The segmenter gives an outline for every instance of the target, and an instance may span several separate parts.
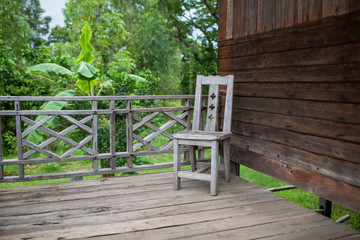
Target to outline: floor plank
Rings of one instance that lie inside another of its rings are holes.
[[[57,184],[30,187],[0,191],[0,239],[82,239],[86,238],[107,239],[219,239],[251,239],[255,238],[274,239],[305,238],[309,236],[315,236],[319,239],[341,238],[357,236],[358,232],[301,207],[270,192],[240,178],[232,177],[232,182],[228,183],[219,178],[219,194],[215,197],[209,195],[209,182],[190,180],[183,180],[181,191],[173,191],[173,173],[154,174],[142,175]]]

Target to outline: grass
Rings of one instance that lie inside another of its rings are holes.
[[[309,209],[318,209],[318,205],[319,197],[300,189],[293,189],[284,191],[276,192],[275,193],[284,198],[294,202],[300,205]],[[269,188],[290,185],[286,183],[251,169],[241,165],[240,172],[240,176],[246,180],[252,182],[261,187],[265,188]],[[332,219],[336,220],[348,214],[352,217],[344,223],[348,226],[359,231],[360,231],[360,213],[344,207],[338,204],[334,203],[332,205]]]
[[[63,172],[83,170],[91,168],[91,161],[77,161],[79,162],[57,163],[52,163],[32,165],[29,164],[25,169],[25,174],[34,174],[56,172]],[[290,185],[286,183],[241,165],[240,172],[240,176],[246,180],[251,182],[263,188],[269,188]],[[300,189],[293,189],[284,191],[276,192],[278,195],[309,209],[318,209],[318,198],[317,196]],[[336,220],[348,214],[352,217],[344,223],[350,227],[360,231],[360,213],[349,209],[335,203],[332,204],[332,219]],[[31,181],[11,183],[0,183],[0,188],[5,188],[20,187],[52,183],[69,182],[69,178],[64,179],[60,179],[36,181]],[[167,162],[172,162],[173,158],[172,152],[167,154],[155,155],[150,155],[141,157],[143,161],[151,164]],[[162,172],[172,171],[172,168],[166,168],[162,169],[148,170],[145,171],[129,173],[124,173],[114,174],[117,176]],[[6,166],[5,170],[17,176],[17,166]],[[95,176],[85,176],[84,180],[96,179],[102,177],[100,174]],[[205,156],[210,156],[210,153],[206,151]],[[191,166],[185,166],[184,169],[189,169]]]

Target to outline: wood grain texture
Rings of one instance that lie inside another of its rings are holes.
[[[2,145],[2,129],[1,120],[1,116],[0,119],[0,146],[3,146]],[[0,179],[3,179],[4,175],[4,170],[3,172],[4,168],[2,164],[0,167]],[[0,164],[3,160],[3,148],[1,147],[0,150]]]
[[[194,98],[194,95],[146,95],[142,96],[85,96],[63,97],[56,97],[50,96],[52,97],[40,96],[0,96],[0,101],[108,101],[113,100],[117,101],[136,100],[144,100],[167,99],[183,99]]]
[[[237,148],[245,149],[263,156],[280,162],[298,167],[340,181],[360,188],[360,180],[358,177],[360,163],[349,162],[324,155],[312,153],[308,151],[273,142],[234,134],[234,135],[231,139],[231,144]]]
[[[257,25],[258,1],[256,0],[248,0],[248,34],[251,35],[256,33],[257,31]]]
[[[22,132],[21,117],[22,116],[18,115],[16,117],[15,115],[16,129],[16,133],[17,149],[17,153],[18,159],[19,161],[23,160],[23,145]],[[20,179],[24,178],[24,166],[23,164],[19,164],[18,166],[19,178]],[[18,113],[21,109],[20,108],[20,102],[18,101],[14,101],[14,105],[15,111],[16,112]]]
[[[307,209],[301,207],[255,185],[233,176],[230,183],[225,182],[219,177],[219,193],[216,198],[209,195],[208,183],[200,181],[182,181],[183,187],[180,191],[172,191],[173,173],[159,173],[146,175],[135,175],[127,177],[58,184],[53,184],[49,186],[37,186],[15,189],[8,189],[0,192],[0,199],[6,198],[7,206],[0,206],[1,234],[0,239],[56,239],[60,238],[71,239],[75,238],[122,239],[161,239],[202,238],[210,239],[225,236],[229,238],[262,238],[270,236],[276,236],[280,237],[291,232],[312,232],[307,237],[317,234],[318,238],[328,239],[332,236],[356,236],[358,232],[340,224],[334,224],[332,220],[323,217]],[[314,230],[321,227],[321,231]],[[21,198],[22,194],[26,199]]]
[[[248,123],[252,123],[265,126],[273,127],[286,130],[307,134],[315,136],[324,137],[337,140],[342,140],[355,143],[360,143],[360,125],[341,123],[337,123],[330,121],[328,121],[291,116],[284,114],[276,114],[254,111],[245,110],[241,109],[234,109],[234,120]]]
[[[351,103],[335,103],[331,102],[309,101],[298,100],[288,99],[271,99],[255,97],[238,97],[234,96],[234,108],[239,108],[249,110],[273,113],[302,117],[345,123],[356,124],[360,124],[360,105]]]
[[[264,7],[264,12],[265,16],[264,17],[265,21],[264,26],[264,31],[269,31],[275,29],[275,20],[276,0],[265,0]]]
[[[335,82],[341,82],[345,81],[358,82],[360,81],[360,63],[351,63],[347,64],[339,64],[321,65],[313,66],[293,67],[289,67],[269,69],[262,69],[239,71],[225,71],[220,73],[224,75],[229,74],[235,74],[235,83],[256,82],[283,82],[287,83],[300,82],[326,82],[330,83]]]
[[[323,17],[325,17],[331,16],[335,15],[335,0],[323,0],[323,5],[322,3],[323,11],[322,9]]]
[[[285,52],[267,53],[252,56],[232,58],[230,59],[227,58],[219,60],[219,71],[228,71],[257,69],[278,68],[299,66],[311,66],[329,64],[339,64],[356,62],[360,62],[360,43],[356,43],[352,44],[341,45],[337,46],[325,47],[318,48],[316,52],[312,49],[290,50]]]
[[[257,26],[256,30],[259,34],[259,32],[263,32],[265,31],[266,15],[267,14],[266,12],[265,5],[267,1],[265,0],[258,0],[257,3],[257,12],[256,17],[257,15],[257,21],[256,19]]]
[[[359,4],[357,0],[265,0],[239,0],[235,1],[231,0],[225,0],[219,2],[219,12],[220,14],[219,25],[224,27],[219,29],[219,41],[235,39],[244,36],[251,36],[257,33],[277,29],[287,28],[305,23],[311,23],[320,21],[325,18],[344,15],[356,11],[360,8]]]
[[[233,119],[232,128],[232,160],[303,188],[324,198],[334,200],[353,209],[359,209],[358,200],[360,189],[358,174],[360,170],[360,147],[360,104],[359,99],[360,57],[360,14],[356,1],[327,1],[320,0],[310,1],[306,0],[288,1],[277,0],[275,8],[275,29],[219,42],[219,74],[235,74]],[[263,14],[263,1],[258,1],[258,14]],[[263,16],[258,16],[259,26],[262,31]],[[347,196],[342,200],[343,190],[338,185],[344,186]],[[289,167],[289,172],[279,168]],[[302,176],[295,176],[298,171]],[[294,234],[300,238],[301,234]]]
[[[348,82],[326,83],[271,83],[267,82],[265,83],[243,83],[235,85],[234,94],[235,96],[244,97],[257,97],[270,98],[289,99],[308,100],[329,102],[350,103],[360,103],[360,82]]]
[[[323,29],[341,24],[351,25],[352,22],[357,22],[359,18],[359,15],[357,11],[346,14],[343,15],[327,17],[326,19],[321,19],[320,21],[310,22],[305,24],[301,24],[295,25],[291,27],[286,28],[276,29],[276,31],[266,31],[260,34],[249,35],[245,37],[240,37],[229,39],[219,42],[219,47],[228,46],[236,44],[242,43],[259,40],[266,38],[270,38],[283,36],[284,35],[301,33],[302,32],[308,32],[315,31],[318,29]],[[355,31],[358,29],[354,28],[351,30]],[[302,1],[298,0],[298,7],[300,2]]]
[[[115,114],[111,114],[110,117],[110,153],[112,154],[116,154],[116,116]],[[116,158],[114,157],[113,156],[110,160],[110,167],[113,169],[117,168],[116,167]],[[109,108],[110,110],[114,110],[115,108],[115,102],[113,99],[109,104]]]
[[[234,121],[232,130],[234,134],[236,134],[270,141],[293,147],[310,152],[324,155],[356,163],[360,163],[360,144],[356,144],[344,141],[330,139],[326,137],[313,136],[314,132],[305,133],[301,133],[301,128],[298,129],[286,130],[281,129],[281,126],[275,126],[271,127],[243,122]]]
[[[232,12],[232,30],[231,28],[232,34],[232,38],[236,38],[240,37],[240,33],[245,25],[245,24],[242,23],[243,15],[243,4],[244,0],[240,0],[236,1],[233,1],[233,9],[231,10]],[[220,11],[220,8],[219,9]]]
[[[277,34],[273,33],[273,37],[269,35],[265,38],[258,38],[255,45],[251,38],[247,41],[246,41],[229,46],[224,46],[219,48],[219,58],[230,58],[257,55],[261,53],[267,53],[292,50],[301,49],[330,46],[354,42],[358,42],[360,39],[360,31],[357,27],[360,23],[360,19],[354,20],[350,22],[339,22],[334,25],[309,31],[297,31],[294,33],[289,33],[285,31]]]
[[[223,26],[227,26],[227,0],[220,0],[219,3],[219,25]],[[220,28],[218,32],[218,40],[221,41],[225,40],[226,38],[226,36],[227,28]]]
[[[320,174],[309,171],[302,168],[280,162],[273,159],[262,156],[255,153],[238,148],[231,147],[232,160],[234,160],[256,170],[277,178],[288,183],[296,186],[316,195],[321,196],[327,199],[338,203],[342,205],[358,211],[360,210],[360,188],[354,186],[340,181],[338,181]]]

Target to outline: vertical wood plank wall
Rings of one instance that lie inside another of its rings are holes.
[[[219,62],[218,69],[220,75],[235,74],[233,119],[232,128],[233,133],[231,150],[232,154],[231,160],[295,185],[310,192],[353,209],[360,211],[360,15],[360,0],[313,0],[272,0],[225,0],[219,2]],[[232,18],[227,18],[228,12],[230,8]],[[231,32],[226,26],[232,26]]]

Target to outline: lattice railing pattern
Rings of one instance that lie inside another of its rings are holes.
[[[154,131],[145,137],[141,138],[134,133],[132,137],[138,141],[133,147],[133,151],[136,151],[145,145],[154,151],[161,151],[170,149],[173,144],[173,136],[166,132],[166,130],[178,123],[186,129],[190,126],[182,119],[188,116],[188,111],[184,111],[176,116],[170,112],[162,112],[171,119],[159,128],[148,122],[160,113],[158,112],[151,113],[143,118],[133,115],[134,119],[138,121],[133,128],[134,131],[140,127],[144,125]],[[159,148],[154,146],[149,142],[159,136],[160,134],[164,136],[170,140]]]
[[[23,154],[23,159],[27,159],[33,154],[37,152],[41,153],[51,158],[59,160],[63,158],[69,157],[78,150],[80,149],[89,154],[92,155],[95,153],[84,145],[93,140],[93,136],[94,130],[84,124],[93,119],[93,116],[89,116],[85,117],[79,121],[69,116],[63,115],[59,115],[63,118],[67,120],[72,123],[72,125],[58,133],[44,126],[43,125],[50,120],[56,116],[47,116],[38,122],[36,122],[24,116],[21,116],[21,120],[28,124],[33,126],[22,132],[22,143],[31,149]],[[44,148],[48,146],[54,142],[59,139],[63,141],[73,146],[73,147],[60,156],[56,154]],[[38,145],[37,145],[25,139],[32,132],[39,129],[51,135],[52,137]],[[65,135],[78,128],[80,128],[90,134],[78,143],[66,137]]]
[[[70,98],[58,97],[0,97],[0,101],[10,101],[14,103],[14,110],[6,110],[0,111],[0,116],[14,116],[16,124],[16,131],[18,159],[3,159],[2,148],[1,120],[0,124],[0,182],[4,182],[47,179],[127,172],[161,168],[172,167],[172,162],[160,164],[133,166],[133,156],[142,156],[150,154],[159,154],[172,152],[173,141],[172,132],[175,125],[177,130],[188,129],[190,125],[190,111],[192,110],[191,101],[195,96],[123,96],[119,97],[74,97]],[[24,164],[78,161],[81,160],[92,160],[92,170],[77,172],[40,175],[24,175]],[[59,110],[55,111],[37,110],[20,110],[20,103],[24,101],[89,101],[93,104],[91,110]],[[109,136],[110,148],[108,153],[98,153],[98,118],[105,114],[109,120]],[[133,102],[141,100],[160,100],[163,99],[182,99],[186,102],[183,106],[175,107],[133,108]],[[126,115],[126,151],[116,152],[116,115]],[[48,137],[39,144],[28,140],[28,136],[36,131],[46,133]],[[4,176],[3,165],[18,165],[19,171],[19,176]],[[62,130],[52,129],[48,123],[55,118],[61,118],[62,122],[66,122]],[[52,151],[51,145],[62,141],[68,148],[60,154]],[[128,159],[126,167],[116,167],[116,160],[120,156]],[[110,159],[110,168],[98,168],[100,159]],[[155,146],[152,142],[159,136],[165,138],[166,142],[160,146]],[[83,138],[76,141],[69,136],[76,131],[81,131]],[[104,102],[108,101],[109,109],[97,109],[100,101]],[[161,125],[151,123],[160,115],[163,120]],[[115,108],[117,102],[124,101],[126,108]],[[145,128],[148,135],[138,133]],[[40,153],[44,157],[33,157],[35,153]],[[44,116],[37,121],[33,120],[38,115]],[[81,155],[77,155],[79,150],[83,151]]]

